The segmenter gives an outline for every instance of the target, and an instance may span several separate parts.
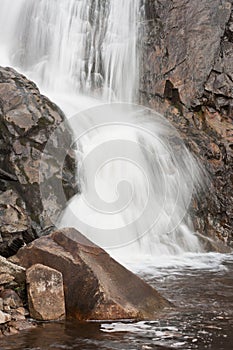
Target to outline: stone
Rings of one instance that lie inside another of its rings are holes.
[[[11,311],[11,317],[13,321],[21,321],[26,319],[25,315],[21,314],[23,313],[18,312],[18,309]]]
[[[23,284],[25,281],[25,268],[22,267],[18,265],[14,264],[10,262],[5,258],[0,256],[0,282],[1,280],[1,275],[5,275],[12,276],[15,281],[19,284]]]
[[[26,275],[27,287],[27,291],[29,307],[30,316],[34,319],[44,321],[61,320],[65,318],[65,305],[64,294],[63,281],[62,274],[56,270],[48,267],[41,264],[35,264],[28,269]]]
[[[23,307],[20,307],[16,309],[16,312],[21,315],[23,316],[27,316],[29,314],[27,310]]]
[[[21,248],[17,254],[20,264],[26,268],[29,268],[35,264],[43,264],[61,272],[63,276],[64,285],[67,317],[82,320],[147,319],[154,319],[159,312],[165,308],[172,305],[154,289],[138,277],[115,261],[102,249],[87,239],[80,233],[72,228],[66,228],[55,232],[45,237],[39,238],[26,247]]]
[[[14,276],[7,274],[0,274],[0,285],[3,285],[11,283],[15,279]]]
[[[47,98],[41,94],[35,84],[13,69],[0,67],[0,127],[1,131],[0,138],[0,255],[7,257],[14,255],[21,246],[54,229],[54,222],[70,198],[77,193],[76,178],[76,164],[74,152],[71,146],[72,142],[72,133],[61,110]],[[50,138],[59,156],[45,156],[44,150]],[[64,154],[64,159],[59,158],[60,153]],[[45,169],[49,176],[49,180],[45,176]],[[41,188],[46,187],[42,195]],[[56,190],[60,183],[60,191]]]
[[[16,253],[19,248],[26,242],[32,241],[27,239],[29,235],[33,236],[31,229],[31,223],[26,211],[26,204],[21,198],[17,191],[12,189],[8,189],[0,194],[0,220],[1,226],[0,230],[1,234],[0,250],[0,254],[5,255],[4,254],[7,250],[10,254],[5,254],[7,256]]]
[[[10,335],[17,334],[19,332],[32,329],[36,327],[37,326],[33,323],[26,320],[22,320],[18,321],[10,321],[9,323],[10,331]]]
[[[9,335],[16,335],[20,332],[19,331],[15,329],[15,328],[11,326],[10,328],[9,326]],[[7,335],[6,333],[5,335]]]
[[[10,315],[5,313],[1,311],[0,312],[0,324],[4,324],[10,321],[11,320],[11,316]]]
[[[4,310],[16,309],[23,306],[23,304],[20,298],[16,292],[10,289],[5,289],[4,291],[0,292],[0,296],[3,300]]]

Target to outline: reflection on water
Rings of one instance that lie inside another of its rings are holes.
[[[150,283],[155,286],[170,300],[177,306],[177,310],[158,315],[157,319],[151,322],[78,323],[73,322],[49,324],[42,324],[36,329],[25,332],[17,336],[13,336],[0,340],[0,350],[25,349],[29,350],[66,349],[97,350],[101,349],[112,350],[123,350],[130,349],[135,350],[164,349],[195,349],[232,350],[233,344],[233,256],[229,255],[221,258],[218,265],[214,264],[218,259],[219,255],[209,255],[208,258],[204,256],[197,258],[202,261],[202,269],[194,269],[191,265],[173,267],[171,266],[149,267],[139,274]],[[212,265],[204,267],[204,259],[215,259]]]

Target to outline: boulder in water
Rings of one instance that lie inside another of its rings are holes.
[[[45,321],[60,320],[65,318],[65,305],[64,296],[63,281],[62,274],[56,270],[50,268],[46,266],[40,264],[36,264],[27,270],[27,283],[28,287],[27,290],[30,316],[35,319]]]
[[[102,249],[90,241],[77,231],[71,228],[67,228],[55,232],[47,236],[39,238],[26,247],[21,248],[17,254],[17,258],[19,263],[26,268],[30,268],[33,264],[43,264],[61,272],[63,276],[65,295],[67,317],[80,320],[99,320],[134,319],[154,319],[157,313],[165,308],[172,305],[157,292],[157,291],[131,272],[122,266],[113,259]]]

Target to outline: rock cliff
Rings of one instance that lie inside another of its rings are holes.
[[[166,0],[162,1],[154,0],[146,0],[146,21],[143,27],[143,55],[141,65],[141,73],[140,96],[141,102],[155,109],[165,115],[177,128],[189,148],[205,168],[208,179],[205,190],[199,194],[199,198],[193,204],[193,209],[196,229],[201,232],[221,239],[233,245],[233,90],[233,2],[222,0]]]

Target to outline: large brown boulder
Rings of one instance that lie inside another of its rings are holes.
[[[46,97],[41,95],[35,84],[11,68],[0,68],[0,255],[9,256],[14,254],[22,245],[51,230],[53,225],[49,217],[58,215],[64,207],[66,200],[70,199],[76,192],[75,175],[75,159],[74,154],[71,150],[72,136],[64,115],[60,109]],[[64,165],[62,171],[60,159],[48,155],[44,164],[50,177],[47,189],[41,194],[42,183],[49,180],[40,176],[42,164],[42,158],[47,142],[51,138],[55,148],[67,151]],[[54,188],[61,182],[64,191],[55,191]],[[49,215],[47,215],[45,206],[50,209]]]
[[[115,261],[102,249],[94,244],[74,229],[68,228],[53,233],[48,236],[39,238],[26,247],[21,248],[17,254],[17,258],[19,263],[26,268],[30,268],[34,264],[43,264],[59,271],[63,274],[67,317],[74,318],[80,320],[135,319],[153,319],[157,313],[165,307],[172,305],[166,300],[154,289],[138,277]]]
[[[216,237],[233,245],[233,137],[233,81],[232,77],[233,67],[233,2],[226,0],[205,0],[201,1],[185,0],[166,0],[162,1],[152,0],[145,0],[146,18],[143,34],[143,54],[141,66],[141,84],[140,88],[141,102],[155,109],[165,115],[179,131],[186,144],[204,167],[210,180],[207,184],[205,189],[193,203],[194,220],[195,228],[201,233]]]

